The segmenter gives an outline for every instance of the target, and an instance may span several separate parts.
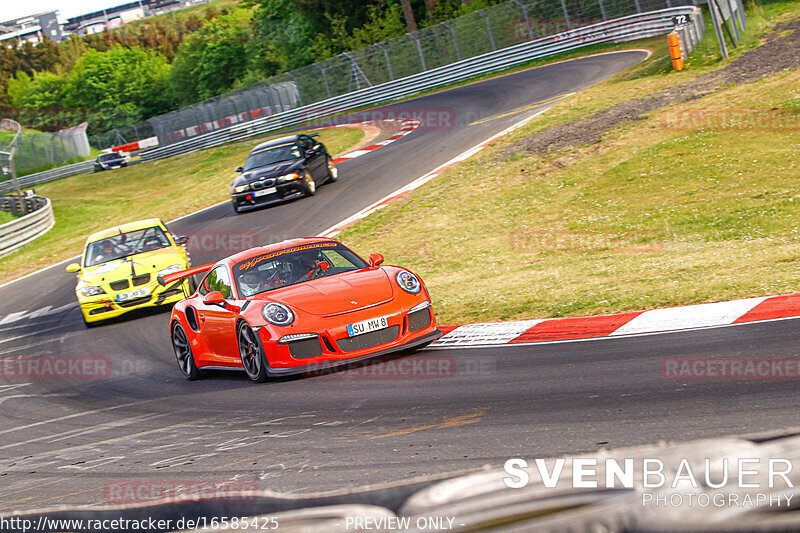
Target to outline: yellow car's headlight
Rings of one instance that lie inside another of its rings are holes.
[[[177,264],[176,264],[162,270],[157,273],[157,277],[173,273],[182,270],[181,266]]]
[[[79,289],[80,293],[85,297],[93,296],[106,293],[101,287],[97,286],[86,286],[88,287],[83,287]]]

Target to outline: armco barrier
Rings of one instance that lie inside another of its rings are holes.
[[[24,201],[26,205],[25,211],[30,211],[28,214],[0,226],[0,257],[10,253],[41,236],[51,229],[55,222],[51,203],[49,199],[36,196],[22,199],[15,196],[0,197],[0,209],[7,211],[15,211],[19,207],[14,205]]]
[[[214,147],[272,131],[306,124],[362,106],[375,104],[409,96],[416,93],[518,65],[535,59],[573,50],[586,46],[608,42],[621,42],[670,33],[674,28],[672,18],[681,14],[690,18],[691,24],[680,30],[689,53],[702,36],[704,27],[701,10],[693,6],[683,6],[628,16],[537,39],[382,84],[358,90],[312,104],[235,125],[142,153],[142,160],[155,160]]]
[[[49,170],[43,172],[32,174],[18,178],[19,188],[24,188],[78,174],[88,173],[92,171],[94,167],[94,161],[90,160]],[[13,185],[10,180],[6,182],[0,182],[0,194],[5,194],[13,190]]]

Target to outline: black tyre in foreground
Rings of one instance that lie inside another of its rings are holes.
[[[256,334],[247,323],[242,322],[239,326],[238,331],[238,340],[240,356],[244,369],[248,376],[252,381],[260,383],[267,380],[266,362],[265,357],[256,338]]]
[[[177,321],[173,324],[171,337],[173,346],[178,364],[185,377],[189,380],[197,380],[200,376],[200,372],[196,365],[187,336],[181,325]]]

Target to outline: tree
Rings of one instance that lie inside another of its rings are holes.
[[[188,104],[220,94],[231,89],[237,80],[245,76],[253,34],[248,12],[243,10],[237,10],[229,14],[215,18],[207,22],[197,31],[189,35],[180,46],[174,61],[170,78],[170,86],[181,104]]]
[[[411,8],[410,0],[401,0],[403,11],[404,16],[406,23],[409,32],[416,32],[418,29],[415,19],[412,7]]]
[[[66,87],[64,101],[65,105],[80,108],[96,108],[102,116],[106,127],[115,127],[143,120],[144,118],[169,111],[174,107],[174,101],[168,89],[168,81],[170,66],[165,57],[155,52],[143,50],[137,47],[127,49],[116,43],[107,52],[87,51],[76,64]]]

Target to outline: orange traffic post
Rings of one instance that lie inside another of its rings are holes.
[[[680,45],[680,39],[679,34],[675,31],[668,34],[668,40],[672,62],[674,70],[680,71],[683,70],[684,65]]]

